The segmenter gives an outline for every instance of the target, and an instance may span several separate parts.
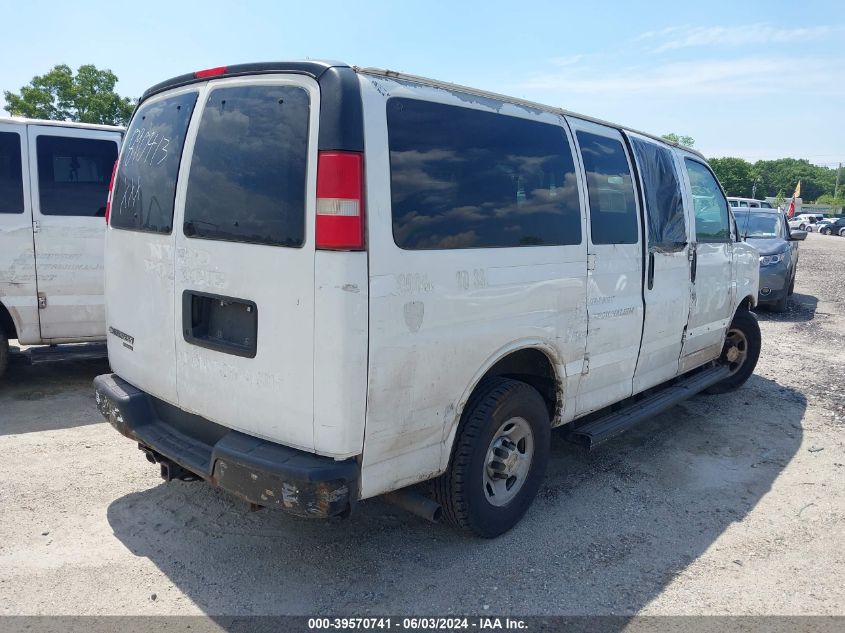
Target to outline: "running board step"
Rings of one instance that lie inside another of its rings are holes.
[[[659,414],[728,377],[730,373],[727,367],[717,366],[698,372],[692,376],[663,389],[641,400],[636,401],[624,408],[604,416],[575,429],[568,437],[574,442],[591,449],[622,433],[635,425]]]
[[[49,362],[57,362],[79,360],[102,359],[107,358],[107,347],[105,343],[80,343],[78,344],[62,344],[50,346],[36,346],[10,354],[10,360],[21,363],[34,365]]]

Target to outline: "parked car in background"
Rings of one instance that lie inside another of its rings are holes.
[[[830,222],[825,224],[819,228],[819,232],[824,235],[832,235],[845,236],[845,217],[841,217],[835,219]]]
[[[9,339],[17,339],[24,345],[88,342],[106,338],[103,294],[103,250],[107,193],[124,130],[119,127],[11,118],[0,120],[0,376],[8,363]]]
[[[728,197],[727,199],[731,207],[735,210],[745,208],[754,208],[773,209],[772,205],[768,202],[751,198],[733,197]]]
[[[740,234],[747,243],[755,247],[759,253],[760,275],[759,303],[779,313],[786,309],[787,299],[793,293],[799,255],[797,242],[805,239],[807,234],[803,231],[790,229],[784,214],[776,209],[733,209]]]
[[[825,218],[823,214],[809,213],[797,215],[788,221],[789,225],[791,229],[798,229],[803,231],[814,225]]]

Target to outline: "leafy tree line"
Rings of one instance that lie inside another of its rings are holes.
[[[134,108],[134,100],[119,95],[114,89],[119,78],[109,69],[101,70],[90,64],[80,66],[75,74],[68,65],[57,65],[45,74],[34,77],[28,85],[22,87],[18,93],[4,90],[5,108],[11,115],[42,119],[116,125],[126,125]]]
[[[756,182],[756,190],[754,197],[761,199],[769,196],[774,197],[779,194],[789,198],[792,194],[799,180],[801,181],[801,196],[803,200],[834,204],[838,204],[833,199],[837,173],[837,169],[812,164],[806,159],[785,158],[774,160],[762,160],[751,163],[741,158],[726,157],[709,159],[710,164],[729,196],[751,197]],[[845,169],[840,176],[840,199],[845,188]]]

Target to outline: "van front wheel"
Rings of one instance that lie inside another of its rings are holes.
[[[509,530],[522,518],[533,500],[544,478],[549,454],[550,432],[549,414],[543,399],[533,387],[520,381],[498,377],[483,381],[470,399],[462,417],[449,470],[434,481],[434,497],[441,504],[445,521],[453,526],[485,538],[493,538]]]
[[[761,334],[756,315],[746,309],[740,309],[736,313],[732,322],[728,328],[722,354],[718,362],[727,368],[730,372],[729,376],[705,391],[711,394],[721,394],[736,390],[746,382],[753,372],[758,361],[761,348]]]

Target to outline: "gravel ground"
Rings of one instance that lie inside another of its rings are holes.
[[[364,502],[353,519],[314,523],[269,511],[248,512],[244,504],[202,483],[163,483],[135,446],[103,423],[94,406],[90,379],[108,369],[102,361],[33,367],[16,366],[0,386],[0,446],[4,473],[0,496],[0,614],[448,614],[845,614],[845,410],[838,393],[844,382],[845,239],[811,234],[802,246],[796,293],[786,314],[759,313],[765,343],[757,371],[743,389],[727,396],[698,396],[587,455],[555,434],[548,478],[530,512],[516,529],[493,542],[470,539],[442,526],[428,524],[378,500]]]

